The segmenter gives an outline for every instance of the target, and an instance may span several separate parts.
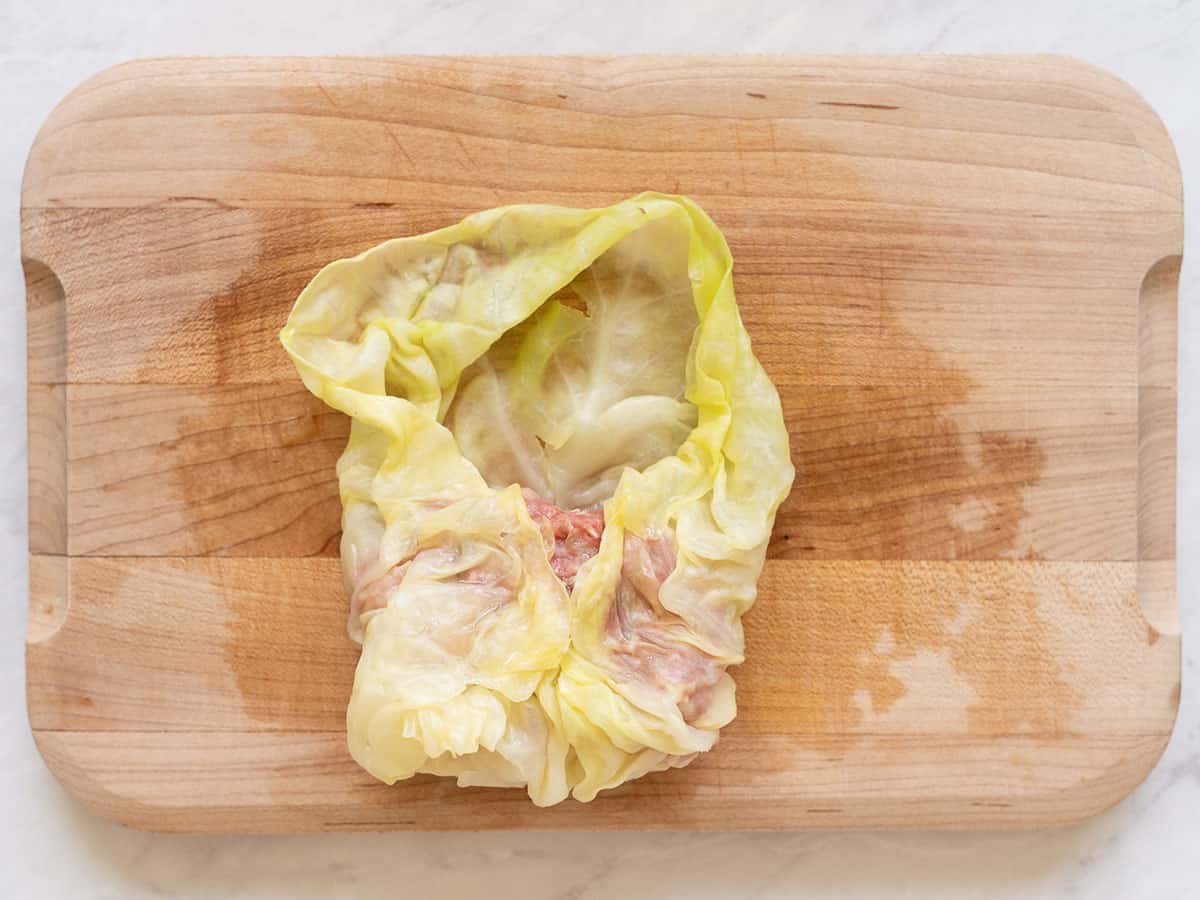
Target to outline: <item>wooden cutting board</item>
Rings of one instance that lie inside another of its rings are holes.
[[[1052,57],[641,57],[621,58],[188,59],[138,62],[106,71],[77,88],[49,117],[30,154],[22,192],[23,254],[28,278],[31,604],[27,648],[28,714],[40,751],[67,789],[101,814],[142,828],[210,831],[426,828],[767,828],[867,826],[1034,826],[1072,821],[1116,803],[1146,775],[1167,743],[1180,695],[1180,642],[1174,595],[1175,325],[1182,228],[1180,169],[1162,123],[1124,82],[1078,62]],[[781,391],[799,477],[779,515],[738,678],[740,713],[714,750],[689,767],[633,782],[590,803],[535,809],[519,791],[463,790],[428,776],[388,789],[348,758],[342,721],[358,650],[345,636],[334,469],[348,423],[306,393],[275,337],[296,295],[322,264],[494,205],[532,201],[601,206],[648,188],[691,195],[711,213],[734,249],[736,290],[757,352]]]

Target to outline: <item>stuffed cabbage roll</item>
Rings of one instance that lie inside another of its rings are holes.
[[[742,616],[751,605],[776,510],[794,477],[778,395],[754,355],[734,301],[729,248],[711,220],[687,198],[645,193],[607,208],[584,210],[530,204],[489,210],[427,235],[397,239],[325,267],[301,294],[280,336],[309,391],[352,418],[351,436],[337,467],[343,510],[342,563],[350,606],[349,634],[363,645],[347,716],[349,752],[368,772],[389,784],[421,772],[456,777],[460,785],[523,787],[536,805],[555,804],[570,795],[582,801],[645,773],[683,765],[710,748],[735,713],[734,683],[726,668],[743,660]]]

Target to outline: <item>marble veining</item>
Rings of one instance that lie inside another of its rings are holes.
[[[0,580],[8,598],[0,625],[0,785],[0,896],[105,898],[486,896],[490,898],[791,897],[1184,897],[1194,892],[1195,848],[1200,842],[1200,710],[1191,687],[1200,661],[1196,585],[1200,580],[1200,428],[1197,294],[1200,287],[1200,190],[1186,192],[1187,247],[1180,286],[1179,467],[1179,605],[1184,634],[1184,689],[1176,732],[1162,762],[1135,794],[1106,814],[1073,828],[1045,833],[947,834],[943,833],[328,835],[289,837],[191,837],[140,834],[97,820],[65,795],[36,755],[24,711],[22,638],[26,617],[24,381],[24,290],[19,260],[18,201],[23,162],[37,128],[57,100],[91,73],[126,58],[177,54],[389,54],[431,52],[1051,52],[1075,55],[1108,68],[1133,84],[1159,111],[1175,141],[1187,185],[1200,184],[1200,109],[1193,96],[1200,74],[1200,1],[978,4],[964,2],[758,3],[751,14],[728,2],[684,2],[589,4],[531,0],[520,5],[427,0],[403,4],[374,0],[353,5],[215,1],[203,5],[145,0],[85,5],[64,0],[9,0],[0,7],[0,103],[5,126],[0,133],[0,410],[9,425],[0,435]]]

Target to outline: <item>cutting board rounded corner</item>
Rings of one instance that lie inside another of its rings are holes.
[[[105,67],[85,78],[63,95],[47,114],[37,131],[26,155],[21,184],[22,208],[30,205],[25,198],[32,195],[38,181],[55,172],[56,166],[61,160],[56,156],[46,159],[41,151],[50,135],[86,119],[92,107],[93,96],[98,90],[118,81],[128,81],[136,91],[138,85],[136,73],[140,69],[151,67],[157,58],[149,57],[122,61]],[[41,198],[37,205],[53,203],[53,198]]]
[[[1174,142],[1163,120],[1149,100],[1127,80],[1107,68],[1070,54],[1056,54],[1049,57],[1065,61],[1074,71],[1066,82],[1109,99],[1108,109],[1115,115],[1125,120],[1129,126],[1131,135],[1140,145],[1174,170],[1178,186],[1180,203],[1182,200],[1182,172]]]
[[[101,772],[89,764],[88,752],[72,745],[73,734],[68,732],[46,731],[34,728],[32,734],[37,749],[46,767],[67,794],[91,813],[109,822],[145,832],[163,832],[188,830],[177,825],[182,811],[165,803],[160,809],[106,783]]]
[[[1163,732],[1149,737],[1144,746],[1139,746],[1134,754],[1125,749],[1116,755],[1110,768],[1100,777],[1080,782],[1069,789],[1048,793],[1039,804],[1039,812],[1028,816],[1018,827],[1045,828],[1069,828],[1098,817],[1110,811],[1132,797],[1159,763],[1170,742],[1177,719],[1177,713]]]

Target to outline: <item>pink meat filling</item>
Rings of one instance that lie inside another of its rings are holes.
[[[706,711],[725,668],[686,639],[687,625],[674,613],[661,606],[659,591],[676,566],[675,545],[670,535],[651,533],[644,537],[626,533],[624,540],[622,569],[605,628],[614,659],[631,677],[674,694],[685,721],[693,721]],[[598,553],[605,526],[603,510],[562,509],[525,488],[523,494],[530,517],[541,533],[552,569],[569,592],[573,590],[580,568]],[[413,565],[452,570],[457,550],[451,546],[423,550],[413,558],[396,566],[384,576],[354,592],[352,607],[355,616],[383,608]],[[481,590],[500,588],[511,593],[513,586],[506,581],[513,573],[493,570],[492,566],[476,566],[457,572],[456,582],[478,585]]]
[[[677,693],[679,708],[686,722],[695,720],[707,710],[712,700],[713,690],[725,670],[723,666],[682,638],[687,628],[680,618],[662,607],[658,591],[677,565],[674,542],[668,535],[652,534],[644,538],[626,533],[623,545],[623,565],[606,627],[615,657],[635,678]],[[540,528],[550,555],[551,568],[571,592],[580,566],[598,553],[604,526],[603,511],[563,510],[524,488],[523,493],[530,516]]]
[[[523,493],[530,516],[539,529],[548,552],[551,568],[569,591],[573,590],[576,577],[581,566],[598,553],[605,522],[602,510],[563,509],[542,499],[529,489],[524,489]],[[357,617],[386,607],[389,597],[402,583],[410,566],[419,561],[427,554],[446,553],[448,548],[430,548],[421,551],[417,556],[394,567],[386,574],[367,584],[357,586],[352,595],[352,616]],[[496,582],[494,573],[471,570],[460,572],[456,580],[463,583],[491,585]]]
[[[598,553],[604,526],[603,510],[591,510],[563,509],[542,499],[530,489],[524,489],[523,494],[529,514],[541,532],[548,551],[551,568],[569,591],[573,590],[576,577],[581,566]]]
[[[687,624],[660,603],[660,589],[676,566],[676,554],[673,540],[668,535],[652,534],[643,537],[625,534],[622,569],[606,627],[615,658],[638,680],[676,693],[679,708],[684,720],[690,722],[701,716],[711,705],[714,689],[724,672],[723,665],[687,641]]]

